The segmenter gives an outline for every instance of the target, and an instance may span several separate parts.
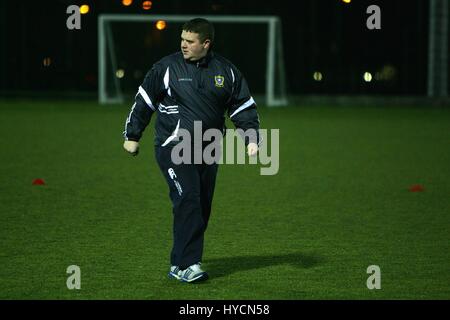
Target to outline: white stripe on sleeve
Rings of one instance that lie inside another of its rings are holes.
[[[142,86],[139,86],[139,90],[138,92],[142,97],[145,101],[148,106],[154,111],[156,111],[155,108],[152,103],[150,98]]]
[[[164,77],[164,83],[165,89],[166,89],[169,96],[171,96],[171,91],[169,85],[169,67],[167,67]]]
[[[243,104],[236,110],[230,115],[230,119],[231,118],[238,113],[247,108],[251,106],[256,103],[255,102],[254,100],[251,96],[250,99]]]
[[[123,133],[126,140],[128,140],[127,133],[127,127],[128,125],[131,120],[131,116],[135,108],[136,104],[137,103],[134,103],[128,116],[126,120],[125,127],[125,129]]]

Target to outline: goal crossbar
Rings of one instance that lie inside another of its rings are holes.
[[[266,67],[266,104],[269,106],[282,106],[288,103],[286,97],[285,74],[283,56],[281,24],[280,19],[276,16],[245,16],[223,15],[214,16],[200,15],[171,15],[113,14],[101,14],[98,18],[98,66],[99,78],[98,76],[99,104],[123,102],[120,94],[118,98],[109,98],[106,93],[106,63],[107,45],[111,46],[110,40],[111,36],[104,34],[109,32],[105,26],[107,22],[152,22],[162,20],[169,22],[184,22],[194,18],[203,18],[213,22],[252,23],[262,23],[268,25],[268,29]],[[280,77],[281,98],[275,97],[275,75],[276,55],[279,56],[278,70]],[[121,88],[117,88],[119,93]]]

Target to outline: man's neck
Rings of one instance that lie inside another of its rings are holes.
[[[206,54],[202,56],[202,57],[195,60],[185,60],[189,63],[194,64],[198,67],[201,66],[205,66],[207,65],[209,61],[211,56],[212,56],[212,53],[209,49]]]
[[[192,60],[189,61],[195,63],[200,61],[205,57],[207,56],[209,51],[205,51],[207,52],[203,55],[194,60],[190,59]]]

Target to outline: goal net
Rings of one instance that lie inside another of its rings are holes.
[[[124,102],[135,94],[145,75],[152,65],[163,57],[180,50],[180,43],[181,27],[186,21],[197,17],[206,18],[214,24],[216,37],[213,46],[213,50],[231,61],[243,74],[247,80],[251,92],[258,103],[261,97],[267,106],[281,106],[287,104],[286,88],[282,41],[281,23],[279,17],[269,16],[198,16],[176,15],[126,15],[106,14],[98,16],[98,97],[101,104]]]

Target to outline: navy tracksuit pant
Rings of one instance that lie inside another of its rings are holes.
[[[169,146],[155,146],[155,153],[158,164],[169,186],[169,194],[173,207],[173,245],[170,258],[172,266],[178,266],[183,270],[191,265],[202,261],[203,246],[204,240],[204,233],[207,227],[210,215],[215,184],[218,167],[217,163],[208,165],[204,163],[200,164],[174,164],[171,159],[171,154],[172,148]]]

